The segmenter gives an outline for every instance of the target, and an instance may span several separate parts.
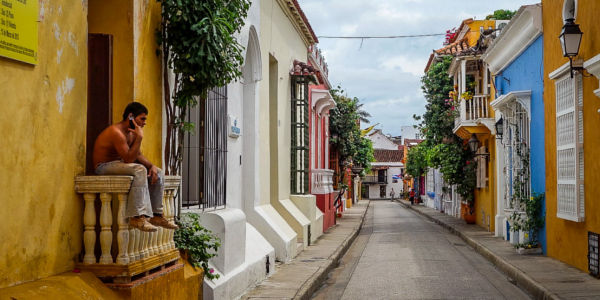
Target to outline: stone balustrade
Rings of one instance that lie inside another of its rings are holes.
[[[159,227],[157,232],[143,232],[128,225],[128,221],[125,215],[127,199],[133,176],[76,176],[75,181],[75,191],[83,196],[84,203],[83,226],[84,253],[82,262],[78,263],[78,268],[93,272],[99,277],[112,277],[117,282],[128,282],[131,277],[171,263],[179,258],[179,253],[173,240],[174,230]],[[165,176],[165,185],[163,199],[163,216],[169,220],[174,220],[176,207],[174,195],[180,185],[181,180],[180,176]]]
[[[333,179],[334,171],[327,169],[312,169],[311,172],[311,194],[327,194],[333,192]]]

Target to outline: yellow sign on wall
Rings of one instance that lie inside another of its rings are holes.
[[[0,56],[9,58],[32,64],[37,64],[38,46],[38,0],[0,0]]]

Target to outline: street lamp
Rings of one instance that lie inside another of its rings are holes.
[[[472,135],[468,142],[469,147],[472,152],[476,152],[479,147],[479,142],[475,134],[472,134]]]
[[[474,155],[475,157],[480,156],[489,157],[490,154],[488,153],[476,153],[478,149],[480,144],[475,134],[472,134],[471,138],[468,140],[468,144],[471,151],[475,153]]]
[[[496,138],[502,140],[503,132],[503,119],[502,117],[495,123],[496,137]]]
[[[583,33],[581,31],[578,24],[575,24],[573,18],[569,18],[564,25],[561,33],[559,37],[564,58],[565,57],[569,57],[570,63],[571,79],[573,76],[573,69],[577,70],[581,68],[579,67],[573,68],[572,61],[573,57],[577,56],[579,52],[580,45]]]

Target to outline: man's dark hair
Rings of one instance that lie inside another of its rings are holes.
[[[127,105],[127,106],[124,111],[123,116],[123,120],[126,120],[129,114],[132,113],[134,117],[136,117],[141,114],[143,113],[148,114],[148,109],[142,104],[138,102],[132,102]]]

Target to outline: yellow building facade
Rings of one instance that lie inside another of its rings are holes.
[[[491,232],[495,231],[496,199],[496,189],[495,170],[496,150],[494,130],[495,116],[490,104],[494,100],[495,90],[488,72],[487,65],[481,60],[482,50],[478,45],[485,37],[481,35],[481,30],[496,29],[497,20],[475,20],[469,19],[464,21],[459,28],[455,42],[443,48],[436,51],[439,56],[445,54],[454,56],[449,72],[450,76],[454,77],[457,96],[460,102],[458,115],[455,121],[454,133],[463,139],[466,144],[470,139],[475,138],[478,143],[477,153],[482,155],[476,156],[477,170],[477,184],[474,193],[474,204],[473,211],[476,224]],[[466,98],[464,93],[470,93]]]
[[[600,233],[600,219],[597,213],[600,209],[600,202],[595,200],[600,192],[600,175],[597,171],[600,167],[600,162],[597,158],[600,151],[600,116],[598,112],[600,107],[598,74],[600,55],[600,25],[597,20],[597,14],[600,9],[600,2],[591,0],[567,1],[557,1],[543,0],[542,5],[544,34],[544,90],[545,130],[546,196],[546,216],[548,256],[555,258],[574,266],[583,271],[588,271],[588,232]],[[577,165],[577,183],[581,189],[579,193],[560,193],[561,188],[558,176],[560,169],[557,163],[561,158],[557,156],[557,117],[561,112],[557,112],[557,89],[561,88],[560,84],[572,84],[579,95],[572,98],[579,99],[581,107],[577,108],[581,113],[579,117],[579,134],[572,133],[577,139],[580,158]],[[573,17],[583,33],[579,54],[574,60],[574,64],[579,65],[583,64],[586,76],[581,76],[577,71],[572,81],[569,77],[568,59],[563,56],[559,39],[564,18]],[[565,209],[564,203],[574,200],[576,210],[570,212]],[[588,72],[595,76],[587,76]]]
[[[156,165],[162,165],[162,135],[163,131],[162,90],[162,58],[156,54],[157,47],[155,33],[161,23],[160,3],[155,1],[120,0],[58,1],[41,0],[37,9],[38,46],[37,65],[30,65],[0,56],[0,90],[4,103],[0,125],[4,138],[0,161],[3,174],[0,184],[0,197],[5,206],[0,213],[4,223],[0,228],[0,289],[38,280],[48,280],[50,286],[62,280],[53,280],[58,274],[71,271],[81,259],[83,242],[83,198],[75,192],[75,176],[86,174],[86,157],[92,149],[86,147],[86,139],[96,139],[86,135],[87,124],[98,112],[89,110],[90,86],[94,85],[89,74],[94,72],[99,59],[88,45],[92,35],[111,36],[110,59],[103,61],[110,64],[110,101],[101,104],[110,108],[110,120],[106,120],[107,124],[121,121],[124,108],[130,101],[138,101],[147,106],[149,111],[142,149],[143,153]],[[83,276],[73,282],[95,277]],[[175,276],[183,276],[183,268]],[[73,283],[71,288],[76,289],[79,284]],[[200,287],[195,282],[196,293]]]

